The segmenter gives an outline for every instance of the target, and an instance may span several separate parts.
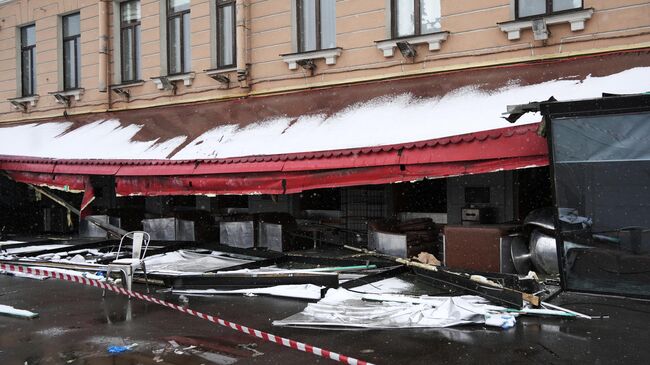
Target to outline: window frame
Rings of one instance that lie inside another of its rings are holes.
[[[390,25],[391,39],[405,38],[414,37],[425,35],[434,34],[440,32],[441,30],[435,32],[427,33],[422,32],[421,0],[412,0],[414,4],[414,24],[413,26],[414,30],[413,34],[398,36],[398,18],[397,7],[398,5],[397,0],[390,0]],[[442,18],[442,14],[440,14],[440,18]]]
[[[34,28],[34,37],[36,33],[35,24],[30,24],[19,27],[20,35],[20,68],[21,96],[24,97],[36,96],[36,86],[35,57],[35,51],[36,43],[34,40],[34,44],[25,46],[24,43],[23,30],[31,27]],[[29,89],[26,93],[26,85],[24,77],[25,56],[25,52],[29,52],[30,56],[29,60],[30,60],[29,70],[31,83],[29,85]]]
[[[546,10],[544,13],[537,14],[520,17],[519,14],[519,4],[521,0],[514,0],[514,15],[516,20],[520,20],[533,19],[552,15],[583,10],[584,8],[584,0],[581,0],[581,3],[580,7],[570,8],[572,9],[567,9],[559,11],[553,11],[553,0],[545,0]]]
[[[166,17],[167,21],[166,28],[166,43],[167,69],[167,75],[169,76],[186,74],[191,71],[185,71],[186,67],[185,52],[185,47],[190,47],[190,44],[186,45],[184,40],[185,38],[185,23],[183,18],[185,14],[191,14],[191,1],[187,10],[175,12],[171,7],[171,0],[165,0],[166,6]],[[180,70],[176,72],[171,72],[171,61],[172,47],[170,39],[170,30],[171,20],[177,17],[179,18],[179,40],[181,45],[180,50]]]
[[[315,5],[315,17],[316,37],[315,41],[316,47],[312,50],[307,50],[303,49],[303,44],[304,36],[302,32],[304,20],[302,16],[303,12],[302,5],[302,0],[295,0],[296,12],[296,39],[297,43],[296,45],[297,53],[315,52],[318,51],[337,48],[336,47],[330,48],[323,48],[322,45],[323,31],[321,19],[321,0],[305,0],[308,1],[313,1]],[[336,32],[334,36],[336,39]]]
[[[140,0],[127,0],[119,2],[119,26],[120,48],[120,79],[121,83],[131,83],[139,81],[141,76],[140,72],[140,61],[139,56],[141,55],[137,51],[140,45],[135,41],[140,39],[139,35],[136,38],[136,32],[140,34],[141,24],[141,14],[136,22],[125,23],[122,19],[122,14],[123,8],[127,3],[137,2],[141,4]],[[132,45],[131,50],[133,57],[131,66],[134,71],[132,80],[125,77],[126,64],[124,42],[122,42],[123,34],[127,29],[131,29],[131,33],[132,37],[131,42]]]
[[[236,32],[237,26],[236,22],[237,16],[236,0],[213,0],[215,3],[215,25],[216,53],[216,59],[215,61],[216,69],[228,69],[236,67],[237,63],[237,41]],[[220,41],[221,27],[219,20],[220,9],[231,6],[233,7],[232,16],[232,26],[230,31],[232,32],[232,63],[228,64],[220,64],[223,48]]]
[[[81,21],[80,12],[76,12],[61,17],[62,25],[61,30],[62,48],[63,58],[62,56],[63,65],[62,69],[63,73],[63,90],[74,90],[80,88],[80,81],[81,55],[80,44],[81,28],[78,34],[71,36],[65,36],[65,20],[70,17],[75,16],[79,16],[79,29],[81,26]],[[67,77],[65,44],[69,41],[73,41],[75,52],[75,60],[74,75],[75,85],[67,85]]]

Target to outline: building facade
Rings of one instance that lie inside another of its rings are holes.
[[[599,97],[604,93],[622,94],[648,92],[650,76],[650,2],[637,0],[502,0],[476,1],[422,0],[155,0],[26,2],[22,0],[0,0],[0,170],[14,181],[78,193],[75,199],[99,213],[120,216],[135,230],[144,217],[185,216],[187,208],[208,212],[207,228],[227,214],[281,212],[308,219],[321,215],[354,232],[364,232],[372,219],[429,217],[439,224],[461,224],[465,207],[491,209],[491,223],[520,221],[528,212],[551,203],[547,143],[537,114],[524,115],[514,127],[502,117],[508,106],[555,98],[562,100]],[[67,223],[64,208],[60,214],[43,213],[44,221],[55,215]],[[24,204],[42,208],[35,195]],[[6,179],[7,186],[21,194],[16,185]]]
[[[379,80],[386,80],[472,68],[530,62],[615,51],[647,48],[650,44],[650,3],[642,0],[493,0],[476,2],[441,0],[215,0],[43,1],[5,0],[0,3],[0,122],[11,123],[60,117],[64,113],[71,115],[146,108],[163,105],[235,99]]]

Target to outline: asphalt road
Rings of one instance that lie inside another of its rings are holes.
[[[230,321],[304,342],[378,364],[577,364],[650,363],[650,328],[650,304],[638,301],[564,294],[554,302],[590,314],[608,314],[610,319],[588,320],[520,317],[513,329],[503,330],[475,325],[450,329],[404,330],[328,330],[272,327],[271,322],[301,311],[306,305],[304,301],[266,297],[232,297],[190,298],[189,308],[220,316]],[[85,364],[92,365],[115,364],[305,364],[334,362],[256,339],[170,309],[109,293],[104,299],[99,289],[51,279],[42,281],[0,275],[0,303],[40,313],[38,318],[29,320],[0,316],[0,364]],[[108,346],[138,344],[127,352],[111,356],[107,351]],[[159,294],[161,298],[174,301],[178,298]],[[176,341],[178,348],[170,344],[169,339]],[[194,349],[186,349],[192,344],[200,346]]]

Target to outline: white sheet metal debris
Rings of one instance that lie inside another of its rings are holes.
[[[342,328],[425,328],[448,327],[469,324],[484,324],[497,327],[508,328],[514,326],[516,316],[505,312],[505,308],[491,305],[484,299],[478,296],[434,297],[425,296],[413,297],[401,295],[361,294],[342,289],[330,289],[324,298],[318,302],[308,304],[304,311],[282,320],[272,322],[277,326],[321,327]]]
[[[179,251],[170,252],[152,256],[146,258],[145,261],[148,273],[184,274],[203,273],[209,271],[216,270],[252,262],[253,261],[235,258],[226,256],[222,253],[215,251],[208,253],[201,253],[185,250],[177,250]]]
[[[30,319],[33,318],[38,317],[38,313],[32,312],[27,310],[17,309],[13,307],[8,305],[4,305],[0,304],[0,315],[4,315],[21,318],[26,318]]]
[[[264,288],[252,288],[233,290],[218,290],[214,289],[196,290],[191,289],[183,290],[173,290],[172,294],[180,294],[194,296],[207,296],[223,294],[252,295],[266,295],[289,298],[313,300],[318,300],[322,297],[321,292],[324,287],[311,284],[304,284],[302,285],[282,285]]]

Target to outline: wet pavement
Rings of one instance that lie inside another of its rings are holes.
[[[650,347],[646,344],[650,335],[650,303],[632,300],[568,294],[563,294],[553,302],[592,315],[609,315],[608,319],[591,320],[519,317],[515,328],[504,330],[475,325],[448,329],[363,330],[323,330],[272,327],[271,322],[301,311],[307,305],[304,301],[257,296],[253,297],[222,296],[189,298],[189,307],[245,325],[379,364],[461,364],[470,363],[493,364],[641,364],[650,362]],[[51,279],[42,281],[0,275],[0,303],[37,312],[40,316],[34,320],[0,317],[0,364],[83,364],[92,365],[115,364],[288,364],[335,363],[327,360],[259,340],[164,307],[108,293],[104,299],[99,289]],[[138,344],[127,352],[113,355],[106,352],[109,345],[125,346]],[[160,294],[161,298],[178,302],[178,297]]]

